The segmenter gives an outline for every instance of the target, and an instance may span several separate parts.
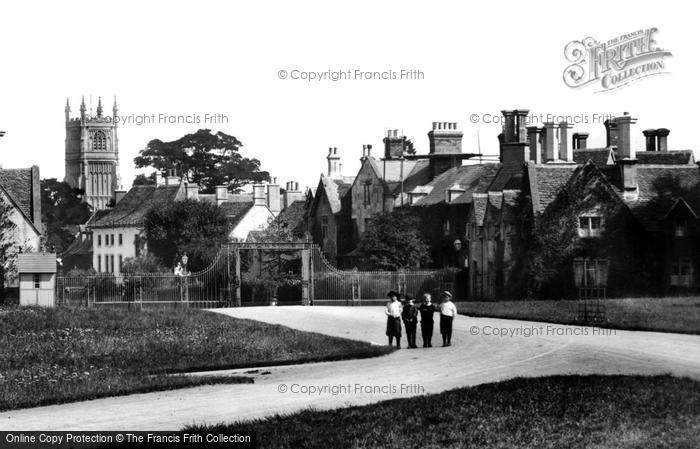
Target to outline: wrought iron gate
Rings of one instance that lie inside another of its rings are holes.
[[[337,269],[326,260],[318,246],[313,245],[310,264],[311,272],[312,298],[313,304],[320,305],[327,304],[366,305],[386,302],[386,295],[390,290],[394,290],[401,294],[410,294],[417,298],[424,293],[429,293],[435,296],[440,290],[452,290],[454,285],[453,275],[442,275],[439,271],[430,270],[408,271],[373,271],[343,270]]]
[[[393,290],[418,297],[424,293],[436,294],[439,290],[452,290],[455,281],[451,276],[428,270],[414,271],[374,271],[340,270],[328,263],[317,245],[308,242],[292,243],[268,243],[248,242],[223,245],[211,265],[202,271],[183,275],[164,273],[144,273],[100,274],[57,277],[56,296],[58,305],[88,306],[111,305],[129,307],[162,306],[208,308],[268,304],[272,295],[279,294],[281,284],[298,290],[298,302],[304,305],[319,304],[338,304],[357,305],[384,302],[388,291]],[[264,267],[265,260],[263,256],[253,261],[246,260],[245,251],[254,253],[270,252],[298,256],[298,267],[283,274],[283,283],[277,279],[269,280],[269,267]],[[257,281],[266,288],[260,297],[248,287]],[[257,275],[254,269],[247,275],[250,263],[259,263]]]

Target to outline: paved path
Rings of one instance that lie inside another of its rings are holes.
[[[559,374],[657,374],[668,373],[700,379],[700,336],[646,332],[615,331],[508,320],[459,316],[456,321],[452,347],[403,350],[380,358],[264,368],[254,374],[256,384],[208,386],[95,400],[0,413],[0,430],[178,430],[187,424],[228,422],[294,412],[306,408],[324,409],[365,404],[393,398],[439,392],[450,389],[518,377],[529,377]],[[218,309],[218,313],[281,324],[303,330],[384,344],[384,316],[382,307],[300,307]],[[228,370],[217,375],[239,374],[250,370]],[[501,336],[495,335],[496,329],[520,334]],[[311,395],[302,393],[310,388],[326,389]],[[441,342],[437,333],[433,340]]]

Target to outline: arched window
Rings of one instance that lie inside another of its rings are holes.
[[[106,137],[103,131],[94,131],[93,138],[93,149],[96,151],[106,151]]]

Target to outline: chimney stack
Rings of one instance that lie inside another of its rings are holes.
[[[387,131],[386,136],[383,140],[385,148],[385,159],[402,158],[406,150],[407,141],[406,136],[400,134],[399,129],[391,129]]]
[[[550,162],[556,160],[555,149],[555,122],[545,122],[543,131],[544,153],[544,162]]]
[[[635,123],[636,119],[631,117],[628,112],[623,115],[615,118],[614,122],[617,128],[617,136],[618,158],[623,159],[635,159],[635,151],[632,147],[631,142],[631,134],[630,129],[631,125]]]
[[[265,191],[265,184],[256,184],[253,186],[254,206],[267,206],[267,201]]]
[[[670,133],[670,130],[665,128],[660,128],[656,130],[657,142],[657,151],[662,152],[667,152],[668,150],[667,138]]]
[[[215,197],[217,206],[222,206],[220,205],[228,200],[228,195],[227,186],[224,185],[220,185],[215,187]]]
[[[606,130],[606,147],[611,148],[617,148],[618,144],[618,131],[617,124],[614,119],[607,119],[604,123]]]
[[[631,137],[630,128],[632,124],[636,122],[636,119],[631,117],[627,112],[623,116],[617,117],[613,120],[617,130],[618,148],[616,161],[620,169],[622,184],[624,190],[623,194],[626,199],[636,199],[638,196],[637,181],[637,162],[635,151],[631,144]]]
[[[573,162],[573,156],[571,147],[569,146],[568,131],[571,127],[566,121],[559,122],[559,160],[566,162]]]
[[[200,200],[199,199],[199,187],[197,183],[192,183],[186,182],[185,185],[185,191],[186,199],[190,199],[196,201]]]
[[[504,136],[504,143],[523,143],[527,142],[527,116],[530,110],[515,109],[517,110],[503,110],[502,113],[504,117],[504,124],[503,128]]]
[[[542,164],[542,128],[535,126],[528,126],[526,129],[527,133],[530,155],[530,160],[537,164]]]
[[[583,150],[587,148],[587,139],[590,134],[583,132],[573,134],[572,142],[574,150]]]
[[[176,175],[176,171],[173,169],[169,169],[168,172],[168,176],[166,177],[165,184],[167,186],[172,186],[179,185],[180,183],[180,178]]]
[[[284,207],[286,208],[290,206],[293,202],[298,201],[304,201],[304,195],[299,189],[297,182],[288,182],[287,187],[284,194]]]
[[[657,130],[653,129],[647,129],[642,132],[645,137],[645,151],[650,152],[656,152],[656,134]]]
[[[327,175],[329,177],[335,179],[342,177],[342,170],[341,159],[338,153],[337,147],[329,147],[329,153],[327,157],[328,168]]]
[[[429,145],[429,154],[462,154],[462,141],[463,133],[457,129],[457,122],[432,122],[432,130],[428,131]]]
[[[114,202],[115,206],[122,200],[125,195],[126,195],[127,191],[123,190],[115,190],[114,193]]]
[[[280,191],[280,187],[277,183],[277,178],[272,178],[272,183],[267,186],[267,205],[271,212],[276,216],[281,212],[282,208],[282,200]]]

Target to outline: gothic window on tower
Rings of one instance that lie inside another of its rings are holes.
[[[94,151],[106,151],[106,137],[104,132],[99,130],[94,132],[93,137],[93,147]]]

